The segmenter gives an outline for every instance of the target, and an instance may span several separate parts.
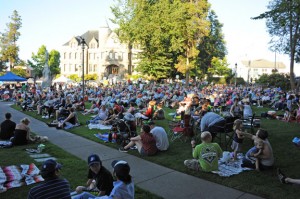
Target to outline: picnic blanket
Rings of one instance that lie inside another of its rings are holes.
[[[0,141],[0,148],[9,148],[13,146],[12,142],[10,141]]]
[[[103,136],[98,135],[100,134],[94,134],[94,136],[105,142],[109,142],[108,137],[109,133],[104,133],[102,134]],[[115,143],[117,141],[114,139],[112,139],[112,143]]]
[[[106,130],[104,129],[109,130],[113,127],[111,125],[107,125],[97,124],[89,124],[88,127],[90,129],[95,129]]]
[[[219,171],[212,171],[212,173],[218,174],[218,175],[223,177],[227,177],[238,174],[244,171],[248,170],[252,170],[253,169],[242,167],[241,166],[243,158],[243,154],[239,153],[237,159],[238,160],[232,161],[234,160],[225,161],[224,163],[224,160],[219,160]]]
[[[4,189],[3,188],[9,189],[22,186],[24,185],[28,185],[43,181],[45,180],[39,175],[40,171],[33,162],[29,165],[27,165],[23,164],[19,166],[14,165],[10,166],[0,167],[0,189]]]

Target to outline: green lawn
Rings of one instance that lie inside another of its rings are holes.
[[[85,185],[87,180],[87,163],[71,154],[68,153],[47,141],[44,152],[49,154],[52,156],[57,158],[57,161],[63,165],[61,172],[61,177],[65,178],[69,181],[71,185],[71,189],[73,190],[79,185]],[[20,163],[25,164],[29,164],[35,162],[27,153],[25,150],[27,148],[36,148],[38,144],[30,144],[32,145],[20,146],[16,146],[11,148],[5,149],[0,149],[1,166],[20,165]],[[29,189],[38,184],[33,184],[33,185],[10,189],[5,192],[0,194],[0,198],[15,199],[27,198],[27,196]],[[157,199],[161,198],[147,191],[143,190],[136,186],[135,185],[135,190],[136,198],[142,199],[149,198],[153,199]],[[40,169],[41,163],[35,163]],[[76,175],[73,174],[76,172]]]
[[[220,177],[217,175],[209,173],[197,172],[190,171],[183,166],[183,160],[191,158],[191,148],[190,141],[184,142],[176,141],[171,143],[169,150],[152,157],[141,157],[139,155],[136,151],[130,151],[130,153],[150,161],[173,169],[179,171],[220,184],[267,198],[298,198],[299,192],[299,187],[281,184],[277,178],[276,169],[278,166],[290,176],[300,178],[300,170],[297,169],[300,162],[299,156],[300,150],[292,144],[292,139],[296,136],[300,137],[300,124],[294,123],[286,123],[278,120],[262,119],[261,123],[261,127],[269,131],[269,139],[272,145],[276,162],[274,170],[265,172],[249,171],[230,177]],[[90,130],[84,125],[70,130],[70,132],[86,138],[117,149],[119,147],[115,144],[111,144],[101,142],[92,135],[100,130]],[[168,115],[165,121],[155,121],[157,125],[163,126],[168,130],[168,121],[171,119]],[[249,140],[245,140],[243,144],[243,152],[245,152],[252,146],[252,142]],[[79,113],[79,119],[83,125],[91,117],[87,116],[84,116]],[[258,116],[262,112],[269,110],[268,108],[254,108],[254,110]],[[165,108],[166,114],[176,111],[173,109]],[[27,114],[37,118],[35,112],[25,112]],[[51,121],[39,118],[40,120]]]

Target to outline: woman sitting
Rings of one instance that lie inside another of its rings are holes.
[[[153,115],[153,119],[161,120],[165,119],[164,111],[162,107],[162,104],[161,103],[157,105],[157,109],[155,111]]]
[[[78,124],[79,124],[79,123],[76,113],[74,112],[74,108],[70,108],[70,110],[69,108],[70,112],[67,118],[61,121],[59,121],[58,126],[58,128],[60,128],[64,127],[66,129],[72,128],[74,126]]]
[[[85,109],[83,113],[82,112],[83,115],[92,114],[97,114],[99,110],[99,106],[97,105],[96,101],[93,101],[91,107],[89,109]]]
[[[20,122],[21,123],[17,124],[14,132],[14,137],[11,138],[13,145],[25,145],[31,142],[34,142],[35,140],[30,134],[30,128],[28,126],[30,122],[31,121],[27,118],[23,118]]]
[[[152,119],[153,114],[154,110],[155,101],[150,101],[148,107],[146,111],[142,113],[139,112],[134,115],[135,116],[137,125],[141,124],[141,120],[143,119],[148,120],[148,119]]]
[[[88,121],[87,123],[90,123],[95,124],[100,122],[98,121],[103,121],[107,119],[109,115],[109,113],[106,108],[106,106],[102,105],[96,117]],[[113,112],[110,113],[113,114]]]

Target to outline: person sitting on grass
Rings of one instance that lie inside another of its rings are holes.
[[[266,130],[260,129],[259,129],[256,134],[257,135],[251,135],[253,134],[243,132],[242,135],[243,135],[247,138],[254,140],[252,141],[261,140],[263,141],[263,146],[262,153],[255,158],[259,158],[259,170],[269,170],[273,168],[274,162],[274,157],[272,147],[268,139],[268,133]],[[241,166],[244,167],[255,169],[256,169],[256,165],[255,162],[249,160],[245,157],[244,156],[243,162]],[[250,151],[253,149],[251,148],[249,151]]]
[[[258,172],[260,170],[259,167],[259,163],[260,161],[258,157],[262,154],[264,145],[263,140],[259,139],[255,139],[257,140],[254,140],[254,144],[255,146],[253,147],[246,153],[245,158],[246,158],[252,162],[255,162],[255,168]]]
[[[205,172],[217,171],[218,169],[218,161],[221,157],[222,159],[223,154],[222,150],[218,143],[212,143],[212,136],[210,132],[206,131],[205,131],[201,133],[201,137],[202,143],[196,146],[196,144],[195,140],[191,140],[192,150],[192,154],[194,159],[189,159],[184,161],[184,164],[187,168],[198,171],[201,170]]]
[[[82,114],[84,115],[91,114],[97,114],[99,112],[99,108],[96,102],[97,101],[93,101],[91,107],[89,109],[85,109]]]
[[[100,120],[101,121],[104,121],[113,114],[113,109],[111,108],[107,110],[105,105],[102,105],[98,112],[98,114],[92,119],[88,121],[87,120],[87,124],[91,123],[94,124],[98,124]]]
[[[70,193],[71,191],[69,182],[65,179],[63,179],[59,178],[59,172],[61,169],[61,164],[58,163],[52,159],[47,159],[43,164],[41,170],[41,175],[45,180],[43,183],[32,188],[30,190],[28,194],[28,199],[33,199],[52,198],[71,199]]]
[[[128,151],[131,147],[136,146],[138,150],[139,153],[143,156],[148,156],[155,155],[158,151],[155,138],[150,132],[151,129],[149,125],[143,125],[141,129],[141,134],[135,137],[130,138],[130,142],[124,147],[119,148],[119,151],[122,152],[128,152]]]
[[[280,182],[284,184],[289,184],[287,183],[294,184],[300,185],[300,179],[296,179],[287,177],[278,167],[277,172],[277,174]]]
[[[24,118],[19,122],[21,123],[17,124],[14,132],[14,136],[11,138],[11,142],[15,145],[25,145],[29,143],[33,143],[35,140],[34,136],[31,136],[31,134],[30,129],[28,125],[29,125],[30,121],[28,118]]]
[[[13,138],[15,127],[16,127],[16,123],[12,121],[11,122],[11,117],[12,117],[11,113],[6,113],[5,116],[5,120],[1,123],[0,128],[0,139],[3,140],[9,140],[12,136]]]
[[[69,108],[70,112],[70,115],[69,113],[68,117],[61,121],[59,121],[58,126],[60,128],[65,127],[63,128],[69,129],[67,128],[71,128],[75,125],[80,123],[79,122],[76,114],[74,110],[74,108]]]
[[[89,168],[88,175],[88,180],[86,184],[86,186],[79,186],[76,188],[76,192],[81,194],[73,198],[77,199],[86,198],[92,197],[94,196],[84,191],[94,191],[98,192],[97,196],[99,196],[110,195],[113,188],[113,177],[111,173],[103,166],[99,156],[95,154],[93,154],[88,157],[88,164]]]

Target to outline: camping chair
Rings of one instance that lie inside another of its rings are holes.
[[[193,131],[192,127],[188,126],[185,127],[181,122],[170,121],[172,122],[169,122],[169,131],[170,141],[173,142],[176,140],[179,140],[183,142],[186,142],[189,137],[193,137]]]
[[[234,134],[233,129],[234,121],[231,121],[231,119],[227,119],[226,117],[226,122],[224,126],[221,126],[217,128],[217,130],[211,132],[211,133],[213,137],[213,142],[216,138],[221,147],[221,145],[224,145],[225,150],[227,150],[228,146],[229,145],[231,144],[233,137]]]
[[[252,135],[253,133],[254,135],[254,131],[255,127],[260,127],[260,117],[256,117],[255,114],[255,113],[251,116],[253,117],[249,117],[248,119],[243,119],[243,128],[246,129],[250,129]]]

